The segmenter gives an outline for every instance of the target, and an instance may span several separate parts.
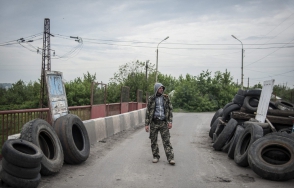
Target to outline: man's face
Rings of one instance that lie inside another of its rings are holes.
[[[157,93],[163,94],[163,87],[162,86],[158,89]]]

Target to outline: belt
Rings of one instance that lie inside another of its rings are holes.
[[[162,122],[166,120],[162,120],[157,118],[153,118],[153,121],[156,122]]]

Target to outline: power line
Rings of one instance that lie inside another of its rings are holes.
[[[293,13],[285,19],[279,24],[269,32],[264,36],[266,36],[278,27],[284,22],[291,17],[294,13]],[[270,43],[267,43],[269,40],[268,41],[260,45],[265,45]],[[260,40],[261,40],[260,38],[257,42]],[[264,38],[263,36],[262,38]],[[271,40],[271,39],[270,38],[270,40]],[[251,52],[252,52],[252,51],[251,50]]]
[[[23,40],[34,38],[38,36],[42,35],[42,33],[38,33],[27,37],[25,37],[18,39],[6,42],[4,42],[0,43],[0,45],[7,44],[7,43],[16,42],[21,39],[25,39]]]
[[[251,65],[265,58],[274,53],[282,48],[283,47],[279,48],[276,50],[270,53],[256,61],[251,63],[247,65],[244,66],[247,66]],[[294,41],[294,39],[289,42],[289,43],[293,41]]]
[[[237,50],[234,48],[188,48],[172,47],[159,47],[162,49],[173,49],[190,50]],[[97,42],[83,41],[86,42],[94,44],[100,44],[104,45],[117,46],[132,47],[145,48],[154,49],[157,47],[146,46],[130,45],[124,44],[120,44],[104,43]],[[282,47],[275,47],[253,48],[245,48],[248,49],[264,49],[281,48],[293,48],[294,46],[284,46]]]
[[[257,78],[253,78],[256,79],[261,79],[270,77],[279,76],[283,74],[290,73],[290,72],[294,72],[294,70],[290,70],[292,71],[283,72],[285,73],[280,73],[278,74],[265,77]]]
[[[98,40],[103,41],[122,42],[138,43],[147,44],[156,44],[151,42],[146,42],[126,41],[107,40],[95,39],[83,38],[86,43],[98,44],[116,46],[134,47],[141,48],[150,48],[155,49],[155,47],[153,46],[144,46],[138,45],[124,44],[120,44],[101,42],[92,42]],[[243,44],[246,45],[284,45],[283,47],[279,46],[261,47],[257,47],[245,48],[248,49],[259,49],[286,48],[293,48],[294,46],[289,44],[294,44],[294,43],[268,43],[266,44]],[[163,49],[173,49],[192,50],[236,50],[233,48],[198,48],[200,47],[195,48],[177,47],[160,47]],[[198,44],[178,43],[167,43],[165,44],[185,45],[194,46],[192,45],[199,46],[235,46],[239,44]],[[58,34],[54,34],[56,37],[68,40],[73,40],[68,36]],[[5,46],[9,45],[16,44],[17,40],[13,41],[11,41],[1,44],[0,45],[1,46]],[[33,38],[42,34],[43,33],[39,34],[35,34],[25,38]],[[285,46],[284,44],[291,45],[289,46]],[[9,42],[15,42],[11,44]]]
[[[158,44],[155,42],[151,42],[133,41],[129,41],[111,40],[98,39],[84,38],[83,36],[83,40],[86,41],[90,40],[89,41],[90,43],[105,44],[111,44],[109,43],[104,43],[90,42],[90,41],[94,40],[95,41],[101,41],[118,42],[126,42],[131,43],[154,44]],[[164,44],[168,44],[185,45],[228,45],[237,46],[240,44],[226,44],[208,43],[192,44],[194,43],[168,43],[168,42]],[[254,44],[248,43],[250,44],[242,44],[245,45],[278,45],[289,44],[287,43],[276,43],[258,44]],[[69,41],[70,37],[70,36],[63,35],[59,34],[53,34],[59,36],[60,36],[60,38],[68,39]]]

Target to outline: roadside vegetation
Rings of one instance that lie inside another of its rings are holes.
[[[240,86],[234,82],[230,72],[226,71],[224,72],[218,71],[214,73],[207,70],[197,75],[189,75],[191,74],[182,75],[176,78],[171,75],[166,75],[159,73],[157,80],[166,86],[165,93],[170,95],[175,111],[182,112],[194,112],[215,111],[222,107],[233,99]],[[154,94],[155,71],[154,64],[148,64],[147,75],[146,72],[146,62],[135,61],[122,65],[110,80],[107,86],[107,103],[113,103],[120,102],[120,94],[122,85],[130,87],[130,101],[136,101],[137,89],[143,90],[143,103],[147,96]],[[8,89],[0,88],[0,110],[7,110],[28,109],[39,108],[40,88],[40,79],[37,81],[32,81],[28,83],[20,80],[12,84],[12,87]],[[92,75],[88,72],[81,77],[78,77],[71,81],[65,83],[66,92],[69,106],[75,106],[90,105],[91,87],[91,83],[96,81],[96,74]],[[283,99],[293,103],[293,97],[294,90],[285,86],[275,85],[273,93]],[[262,88],[261,83],[248,88]]]

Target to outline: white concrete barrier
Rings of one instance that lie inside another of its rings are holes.
[[[99,141],[105,139],[103,138],[107,138],[106,127],[105,118],[96,118],[98,119],[93,119],[93,120],[95,123],[95,129],[96,137],[96,141],[90,141],[91,143]]]
[[[143,125],[145,121],[145,117],[146,109],[145,107],[144,109],[142,109],[117,115],[105,117],[106,118],[100,118],[83,121],[88,132],[90,143],[93,144],[113,135],[125,130],[141,125]]]

